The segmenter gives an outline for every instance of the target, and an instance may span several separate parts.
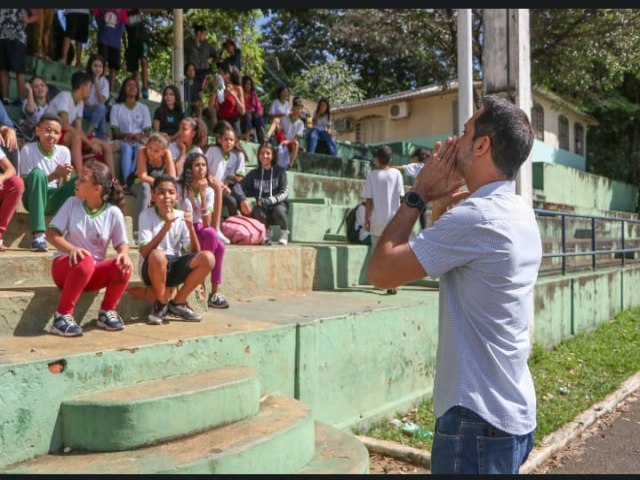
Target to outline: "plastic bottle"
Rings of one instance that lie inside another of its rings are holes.
[[[419,427],[419,426],[412,422],[403,422],[398,419],[392,419],[390,423],[400,428],[404,434],[408,436],[412,436],[424,440],[429,440],[433,439],[433,432]]]

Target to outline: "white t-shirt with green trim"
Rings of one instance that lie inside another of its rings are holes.
[[[188,198],[186,194],[184,194],[181,186],[178,187],[178,192],[180,196],[177,206],[180,210],[192,212],[194,224],[202,222],[202,217],[207,215],[213,211],[214,199],[214,190],[210,187],[206,187],[205,192],[205,199],[207,208],[203,210],[199,191],[193,193],[194,201]]]
[[[120,209],[114,205],[106,203],[98,210],[94,212],[90,212],[88,207],[84,201],[77,197],[70,197],[62,205],[49,224],[49,228],[53,228],[63,235],[68,242],[77,247],[85,249],[90,252],[94,259],[98,262],[104,260],[110,243],[115,248],[123,244],[128,244],[124,215]],[[54,254],[54,258],[68,254],[58,251]]]
[[[49,155],[44,151],[38,142],[32,142],[24,145],[20,151],[20,175],[26,177],[36,166],[44,171],[47,176],[54,172],[58,165],[71,164],[71,156],[70,151],[65,145],[55,145],[53,150]],[[59,188],[58,179],[50,181],[47,187],[52,188]]]
[[[245,157],[243,153],[233,149],[229,154],[227,158],[225,158],[220,147],[216,145],[209,148],[205,154],[208,165],[209,174],[213,176],[219,180],[224,182],[228,177],[245,175]]]
[[[110,122],[111,126],[117,128],[122,134],[135,134],[142,133],[146,130],[151,129],[151,118],[149,108],[144,104],[140,102],[136,102],[136,104],[131,108],[124,103],[117,103],[113,105],[110,115]]]

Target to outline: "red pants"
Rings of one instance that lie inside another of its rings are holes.
[[[20,199],[25,187],[22,178],[18,176],[12,176],[4,181],[0,190],[0,239],[2,239],[3,234],[19,203]]]
[[[105,294],[101,306],[102,310],[114,310],[127,287],[131,271],[124,272],[112,257],[97,263],[92,256],[86,256],[72,267],[69,262],[69,256],[65,255],[55,258],[52,265],[52,276],[55,283],[62,291],[57,311],[61,314],[73,314],[76,303],[83,291],[94,291],[106,287]]]

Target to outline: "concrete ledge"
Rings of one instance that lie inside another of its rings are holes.
[[[149,473],[164,474],[248,474],[293,473],[304,467],[313,458],[315,446],[314,423],[308,408],[296,400],[280,396],[269,396],[261,404],[259,413],[251,418],[188,437],[157,445],[124,452],[48,455],[4,469],[4,473],[55,474],[145,474]]]
[[[97,452],[107,452],[127,450],[184,436],[243,419],[256,414],[259,409],[259,386],[254,370],[227,368],[139,383],[132,386],[84,395],[62,403],[63,445],[70,448]]]

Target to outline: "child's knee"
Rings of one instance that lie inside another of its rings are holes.
[[[212,252],[208,251],[200,251],[196,256],[195,260],[210,270],[214,269],[215,263],[215,258]]]
[[[166,269],[167,263],[167,259],[166,255],[160,249],[155,249],[150,252],[147,260],[149,269],[163,268]]]

